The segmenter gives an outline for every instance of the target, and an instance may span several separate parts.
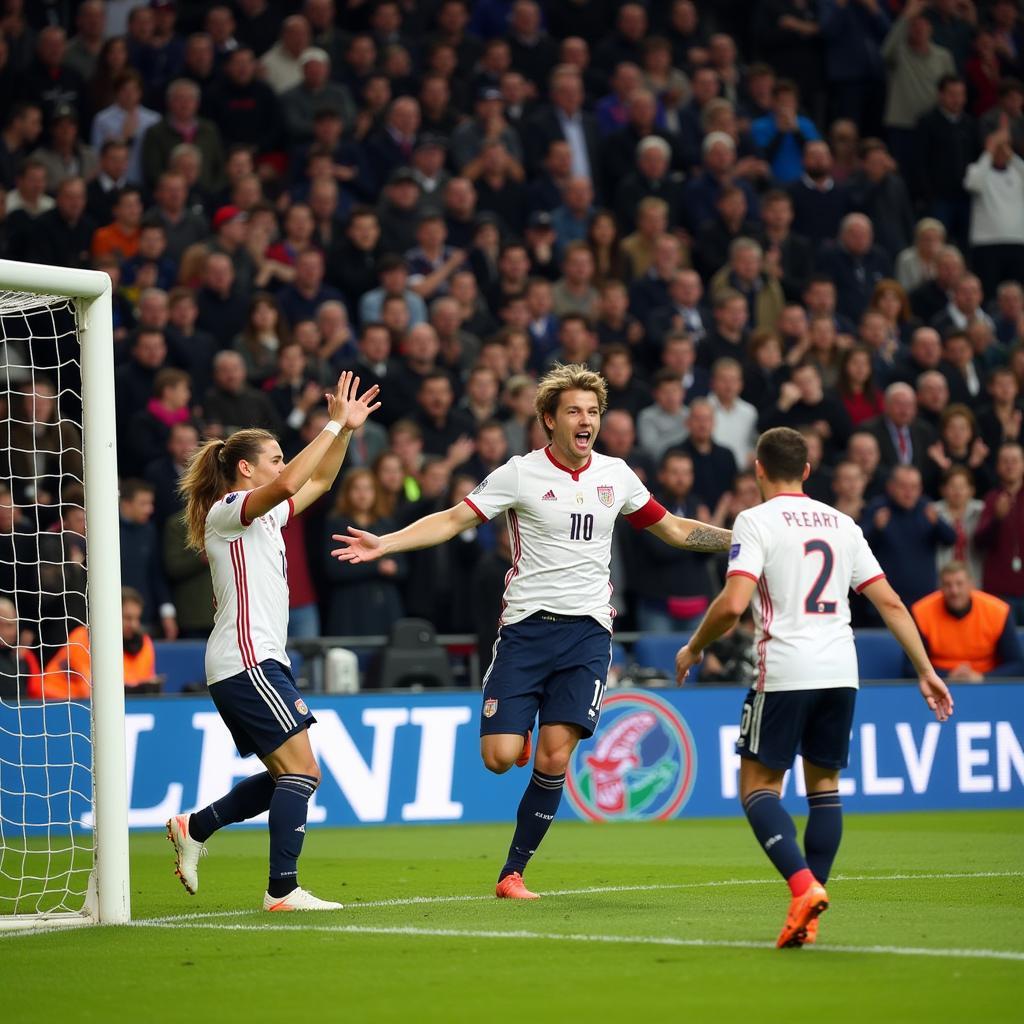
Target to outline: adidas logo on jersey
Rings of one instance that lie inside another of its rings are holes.
[[[304,824],[303,824],[299,826],[294,830],[296,832],[305,834],[306,829]]]
[[[556,496],[553,491],[554,490],[549,489],[543,496],[541,500],[544,501],[552,501],[557,500]]]

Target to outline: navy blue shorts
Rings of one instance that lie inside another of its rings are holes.
[[[297,688],[289,667],[269,658],[253,668],[216,682],[208,688],[219,713],[230,732],[240,755],[244,757],[254,753],[263,757],[273,752],[292,736],[306,729],[316,721]]]
[[[531,729],[539,713],[540,724],[565,723],[578,726],[586,738],[593,733],[598,723],[611,655],[611,634],[590,616],[562,616],[540,612],[520,622],[500,627],[491,664],[484,676],[480,734],[523,734]]]
[[[851,686],[822,689],[758,692],[754,688],[749,691],[743,705],[740,732],[735,749],[740,756],[758,761],[770,769],[784,770],[790,768],[797,753],[812,764],[825,769],[847,768],[850,740],[857,690]]]

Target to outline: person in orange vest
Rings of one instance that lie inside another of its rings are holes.
[[[974,588],[969,569],[963,562],[951,561],[940,572],[940,589],[915,602],[911,611],[936,670],[951,681],[982,682],[988,677],[1024,675],[1024,655],[1009,604],[995,596]]]
[[[91,693],[91,663],[88,626],[80,625],[70,632],[67,644],[51,657],[43,674],[42,695],[47,700],[75,700],[88,699]],[[142,631],[141,616],[144,604],[142,596],[132,588],[122,588],[122,619],[125,691],[129,694],[142,684],[156,682],[155,650],[151,638]]]

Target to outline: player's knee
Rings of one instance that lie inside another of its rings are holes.
[[[560,750],[552,751],[546,751],[542,749],[537,752],[535,760],[535,768],[545,774],[552,775],[562,775],[566,773],[571,755],[571,751]]]
[[[313,759],[301,773],[314,780],[316,785],[319,786],[322,777],[320,768],[317,762]]]
[[[485,768],[495,774],[502,774],[508,771],[512,766],[514,759],[508,759],[504,757],[502,752],[497,750],[482,750],[482,758]]]

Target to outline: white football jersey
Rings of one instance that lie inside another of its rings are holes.
[[[849,589],[859,590],[885,576],[856,523],[846,515],[803,494],[780,494],[756,507],[741,512],[734,523],[727,575],[743,574],[758,582],[752,601],[758,661],[757,690],[772,691],[858,686],[858,667],[850,621]]]
[[[215,605],[215,620],[206,648],[205,664],[208,685],[237,674],[268,658],[291,666],[285,650],[289,610],[289,594],[285,546],[281,531],[293,512],[293,505],[290,499],[250,522],[245,515],[246,495],[252,492],[231,492],[213,504],[207,516],[205,534],[206,551],[212,575]]]
[[[559,614],[592,616],[610,631],[614,611],[608,602],[612,591],[609,571],[613,528],[620,511],[639,529],[659,521],[665,513],[633,471],[622,460],[595,453],[584,467],[576,472],[560,465],[547,447],[513,459],[486,477],[465,501],[484,522],[506,511],[514,564],[507,574],[501,624],[514,624],[541,610]]]

